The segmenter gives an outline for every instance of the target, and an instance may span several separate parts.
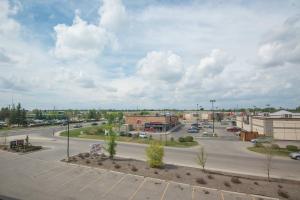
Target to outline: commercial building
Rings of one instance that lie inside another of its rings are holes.
[[[174,115],[161,115],[157,114],[155,115],[125,115],[125,124],[127,124],[133,128],[133,130],[140,130],[152,132],[162,132],[166,131],[170,129],[178,124],[178,117]]]
[[[257,115],[245,115],[236,117],[236,122],[237,126],[241,128],[245,133],[254,134],[255,136],[255,132],[259,137],[259,135],[270,136],[277,140],[300,140],[300,113],[293,113],[286,111],[282,110],[274,113],[264,113]]]

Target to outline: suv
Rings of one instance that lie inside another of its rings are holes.
[[[298,152],[294,152],[289,154],[289,156],[293,159],[300,160],[300,151]]]

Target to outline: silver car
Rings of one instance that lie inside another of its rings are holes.
[[[293,159],[300,160],[300,151],[298,152],[294,152],[289,154],[289,156]]]

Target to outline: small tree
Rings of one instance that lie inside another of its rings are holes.
[[[203,172],[205,169],[205,167],[207,159],[207,155],[205,150],[203,146],[201,146],[198,153],[197,154],[197,159],[198,163],[202,168]]]
[[[146,151],[148,164],[151,166],[149,167],[158,168],[163,166],[163,164],[164,148],[159,142],[151,141],[149,147],[147,147]]]
[[[266,145],[264,146],[265,150],[266,154],[265,153],[266,157],[266,166],[268,181],[270,181],[270,177],[271,165],[273,156],[273,152],[272,145]]]
[[[116,145],[117,147],[116,138],[116,133],[111,130],[113,129],[110,129],[107,137],[105,150],[109,153],[109,156],[112,160],[113,158],[116,153]]]

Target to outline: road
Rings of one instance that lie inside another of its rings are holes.
[[[220,171],[240,173],[244,174],[266,176],[265,156],[247,150],[246,147],[252,144],[234,140],[206,139],[197,139],[201,145],[205,147],[208,156],[207,163],[207,168]],[[13,135],[21,137],[29,135],[31,143],[44,146],[47,149],[34,153],[28,154],[29,157],[36,158],[41,160],[54,161],[60,160],[66,157],[66,138],[62,137],[53,136],[53,127],[44,127],[42,128],[34,128],[23,130],[9,131],[9,135]],[[199,147],[185,148],[180,148],[166,147],[164,161],[166,163],[181,165],[194,167],[198,167],[196,160],[196,155]],[[300,180],[300,162],[288,158],[274,157],[272,163],[271,176],[279,178],[286,178]],[[117,148],[117,155],[120,156],[143,160],[146,160],[145,151],[146,145],[141,144],[123,143],[119,142]],[[97,142],[94,140],[71,138],[70,141],[70,150],[71,154],[75,154],[88,151],[91,144]],[[54,127],[55,131],[63,130],[66,127]]]

